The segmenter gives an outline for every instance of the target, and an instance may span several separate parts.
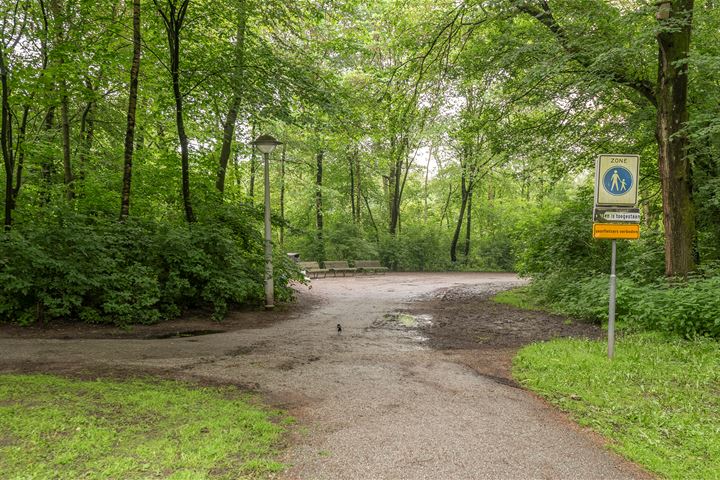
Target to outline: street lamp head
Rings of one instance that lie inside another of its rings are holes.
[[[277,146],[283,144],[273,137],[269,135],[260,135],[255,141],[251,143],[256,146],[261,153],[266,154],[270,154],[275,148]]]

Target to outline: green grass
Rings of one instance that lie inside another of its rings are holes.
[[[529,287],[518,287],[512,289],[503,291],[497,294],[492,298],[495,302],[512,306],[517,308],[529,310],[539,310],[542,306],[537,301],[529,292]]]
[[[607,343],[594,341],[565,339],[532,345],[521,350],[514,362],[514,374],[522,383],[572,415],[582,425],[590,427],[608,438],[613,449],[662,477],[682,479],[720,479],[720,343],[712,340],[685,341],[654,334],[636,334],[620,337],[616,345],[616,355],[613,361],[607,360]]]
[[[3,479],[132,479],[136,478],[199,479],[261,478],[282,469],[283,465],[274,460],[278,443],[288,419],[279,412],[268,411],[252,404],[252,399],[233,388],[205,388],[176,382],[140,380],[122,382],[110,381],[80,381],[42,375],[0,375],[0,470]]]

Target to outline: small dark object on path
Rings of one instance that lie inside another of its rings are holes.
[[[342,328],[341,324],[337,324],[337,330],[339,336],[342,332]]]

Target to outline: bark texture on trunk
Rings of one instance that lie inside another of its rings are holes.
[[[318,262],[323,262],[325,259],[324,236],[323,200],[322,190],[323,178],[323,167],[324,151],[320,150],[316,156],[316,193],[315,197],[316,203],[316,234]]]
[[[140,6],[140,0],[133,0],[133,57],[130,75],[130,83],[127,122],[125,141],[123,182],[122,186],[120,219],[124,220],[129,216],[133,158],[135,142],[136,109],[137,105],[138,87],[138,83],[141,55]]]
[[[15,186],[13,190],[12,205],[13,211],[17,205],[17,201],[22,185],[22,179],[24,166],[25,152],[25,140],[30,109],[30,105],[25,105],[23,109],[23,114],[17,138],[16,152],[16,163]]]
[[[473,190],[470,190],[467,195],[467,205],[466,232],[464,250],[464,260],[467,264],[469,258],[471,241],[472,215],[472,208]]]
[[[410,166],[410,163],[407,157],[409,150],[409,141],[407,135],[407,131],[397,138],[393,137],[391,140],[391,149],[392,161],[390,171],[388,177],[389,211],[390,215],[389,222],[389,233],[394,236],[398,233],[399,227],[402,197],[404,186]]]
[[[189,143],[184,123],[183,104],[183,98],[180,86],[180,36],[188,6],[190,0],[167,0],[167,11],[158,5],[158,0],[153,0],[158,12],[164,20],[170,53],[170,67],[176,111],[176,124],[181,152],[182,184],[182,194],[185,218],[188,223],[194,223],[196,219],[193,211],[190,194],[189,165]]]
[[[463,170],[461,180],[461,202],[460,209],[450,248],[450,256],[453,263],[457,262],[457,248],[461,233],[468,197],[468,185],[465,168]]]
[[[94,115],[96,99],[96,91],[91,80],[88,77],[85,81],[85,85],[91,95],[91,99],[86,104],[86,106],[81,116],[79,137],[80,143],[76,172],[75,177],[82,185],[86,177],[88,159],[92,149],[95,132],[95,124]]]
[[[280,233],[279,242],[281,246],[284,244],[285,211],[285,171],[287,147],[286,143],[283,143],[282,147],[281,162],[280,189],[280,227],[279,231]]]
[[[667,276],[685,276],[695,268],[694,240],[695,236],[694,210],[692,192],[691,166],[687,155],[689,143],[688,138],[683,130],[689,118],[688,109],[688,67],[687,60],[690,46],[693,6],[693,0],[675,0],[671,4],[668,20],[659,17],[660,27],[657,37],[659,48],[659,59],[657,90],[657,125],[656,136],[659,149],[658,161],[662,190],[665,237],[665,272]]]
[[[352,217],[353,223],[357,223],[356,203],[355,192],[355,173],[354,156],[352,153],[348,155],[349,177],[349,194],[350,198],[351,206]]]
[[[257,148],[253,145],[251,153],[250,163],[249,182],[249,195],[251,203],[254,203],[255,184],[257,165]],[[256,129],[254,123],[251,128],[251,135],[254,141]]]
[[[243,86],[242,82],[243,76],[245,45],[245,36],[247,20],[246,4],[245,0],[238,0],[238,11],[235,52],[235,66],[234,73],[232,77],[233,85],[233,94],[225,121],[223,127],[223,136],[219,162],[218,176],[216,182],[216,187],[221,194],[224,193],[226,173],[230,156],[237,118],[243,92]]]
[[[70,129],[69,108],[69,99],[66,93],[67,87],[63,81],[62,88],[64,92],[61,101],[61,120],[63,160],[63,166],[64,180],[66,191],[66,196],[69,201],[75,198],[74,174],[72,170]]]
[[[3,50],[0,44],[0,82],[2,91],[0,127],[0,146],[3,159],[6,177],[5,186],[4,219],[4,230],[10,230],[12,223],[13,195],[13,176],[15,167],[14,163],[12,143],[11,115],[9,102],[10,90],[9,92],[8,72]]]

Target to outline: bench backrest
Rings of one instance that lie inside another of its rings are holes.
[[[348,262],[346,261],[325,261],[325,267],[329,269],[345,269],[349,268]]]
[[[355,262],[355,266],[361,268],[377,268],[382,267],[382,266],[378,260],[359,260]]]
[[[302,269],[318,269],[320,268],[318,262],[298,262],[299,267]]]

